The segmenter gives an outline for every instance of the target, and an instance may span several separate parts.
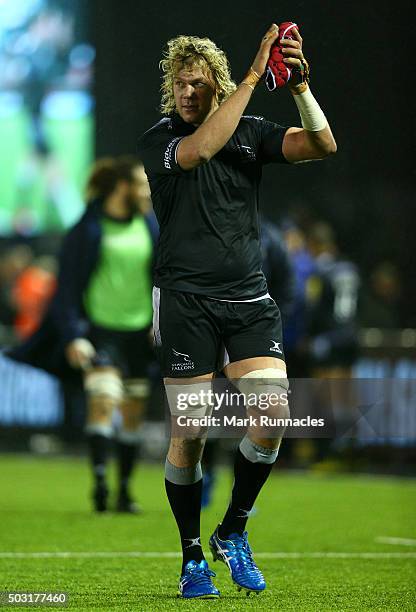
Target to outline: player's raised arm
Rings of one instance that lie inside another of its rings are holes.
[[[273,23],[262,40],[257,54],[247,75],[235,90],[223,103],[219,104],[214,80],[211,74],[205,74],[195,66],[184,66],[174,75],[173,86],[176,108],[179,115],[187,122],[200,127],[192,134],[182,139],[177,148],[177,161],[183,169],[188,170],[208,161],[225,145],[234,132],[257,84],[265,70],[271,46],[278,36],[278,27]]]
[[[337,146],[326,117],[312,93],[305,75],[305,69],[308,70],[308,65],[303,54],[303,41],[297,29],[293,27],[292,31],[294,39],[282,38],[280,42],[282,47],[283,61],[288,67],[294,70],[288,85],[298,108],[303,128],[290,127],[284,137],[282,150],[285,157],[289,162],[296,162],[321,159],[337,151]]]

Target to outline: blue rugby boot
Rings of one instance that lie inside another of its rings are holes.
[[[252,558],[252,553],[247,538],[247,531],[240,535],[236,533],[231,534],[226,540],[221,540],[218,535],[218,527],[210,538],[209,544],[213,557],[214,561],[219,560],[225,563],[228,567],[233,581],[240,592],[243,588],[248,596],[252,591],[258,594],[266,588],[264,577]]]
[[[215,573],[209,569],[208,564],[206,560],[202,560],[199,564],[196,561],[192,560],[186,564],[183,574],[180,579],[177,596],[183,598],[189,599],[193,598],[208,599],[218,598],[221,594],[212,582],[211,577],[215,577]]]

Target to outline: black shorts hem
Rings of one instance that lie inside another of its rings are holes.
[[[249,355],[245,354],[242,354],[242,356],[234,356],[233,354],[233,360],[228,363],[223,367],[221,371],[227,366],[239,361],[253,358],[262,357],[270,357],[282,360],[285,364],[286,366],[285,356],[283,355],[270,355],[270,353],[266,354],[264,351],[257,353],[253,354],[253,350]]]

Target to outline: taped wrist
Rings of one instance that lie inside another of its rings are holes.
[[[292,88],[291,90],[294,95],[294,99],[300,115],[303,128],[308,131],[319,131],[323,129],[327,126],[327,120],[322,110],[310,90],[308,86],[302,83],[298,88]]]

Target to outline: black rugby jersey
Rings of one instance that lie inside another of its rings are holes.
[[[221,299],[248,299],[258,297],[267,292],[266,280],[261,269],[261,257],[258,213],[259,187],[263,164],[271,162],[287,163],[282,153],[282,141],[287,128],[254,116],[243,116],[230,140],[209,162],[187,171],[181,169],[176,160],[176,150],[181,139],[195,131],[196,127],[185,122],[176,113],[170,118],[162,119],[139,139],[139,154],[143,162],[149,181],[154,209],[160,225],[160,236],[155,267],[155,284],[159,287]]]

